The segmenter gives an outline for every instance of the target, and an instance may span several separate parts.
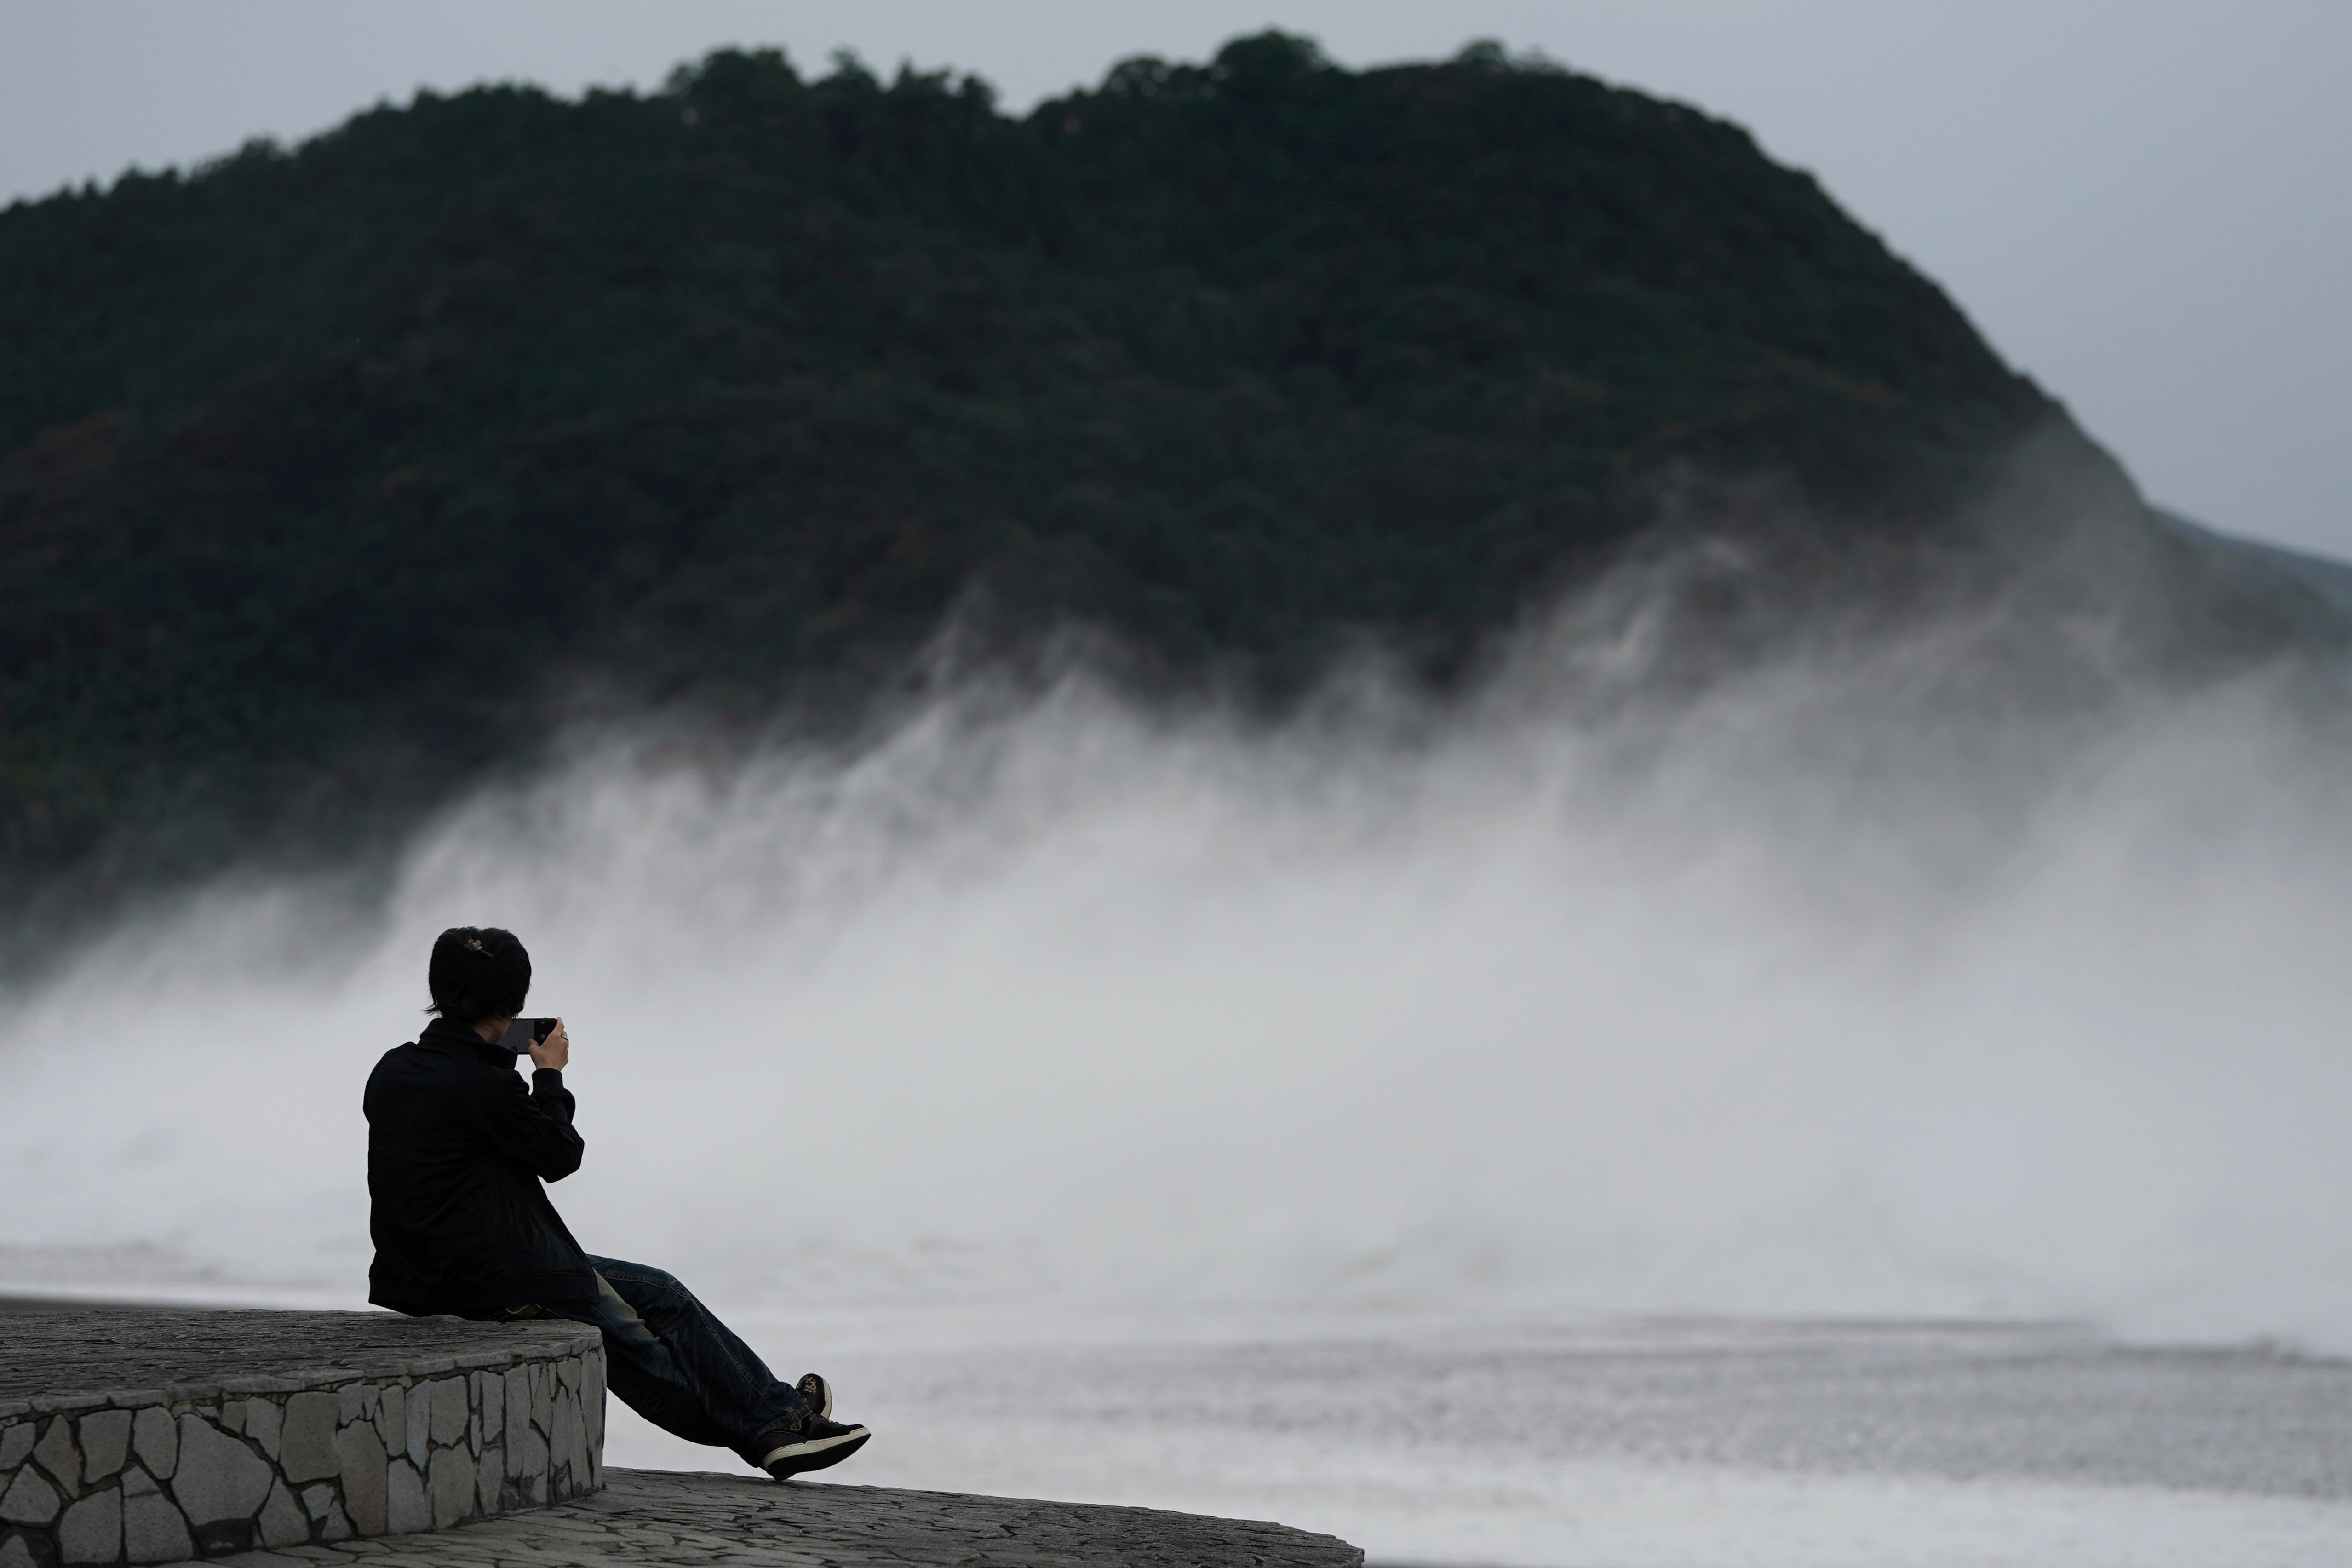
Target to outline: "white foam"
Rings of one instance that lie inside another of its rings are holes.
[[[1935,638],[1759,671],[1686,702],[1596,701],[1541,641],[1482,700],[1438,716],[1360,682],[1284,727],[1139,710],[1077,674],[1034,698],[958,686],[856,749],[777,749],[716,769],[607,733],[528,789],[477,799],[420,837],[382,911],[355,920],[298,884],[235,882],[118,934],[1,1019],[0,1278],[69,1289],[78,1257],[159,1283],[358,1298],[367,1258],[359,1090],[376,1054],[415,1031],[430,938],[451,922],[511,925],[537,955],[533,1005],[568,1016],[589,1163],[554,1195],[591,1248],[666,1263],[722,1300],[751,1305],[1014,1302],[2078,1315],[2134,1334],[2351,1342],[2352,1167],[2350,1053],[2352,817],[2330,731],[2258,683],[2061,724],[1919,693],[1952,645]]]
[[[1981,1453],[2004,1473],[1957,1476],[1920,1463],[1920,1439],[1954,1415],[1936,1394],[1967,1390],[1972,1356],[2030,1385],[2017,1363],[2095,1364],[2102,1349],[2074,1335],[2010,1333],[1981,1346],[1914,1332],[1905,1373],[1856,1385],[1853,1403],[1807,1402],[1832,1429],[1775,1468],[1605,1450],[1621,1437],[1668,1449],[1777,1408],[1795,1365],[1753,1352],[1800,1337],[1812,1352],[1868,1345],[1873,1331],[1608,1323],[1479,1334],[1405,1321],[1354,1325],[1351,1343],[1308,1338],[1331,1323],[1190,1320],[1194,1332],[1226,1335],[1224,1346],[1175,1351],[1135,1320],[1108,1324],[940,1310],[885,1321],[751,1314],[739,1324],[766,1352],[817,1359],[833,1374],[842,1413],[877,1434],[849,1464],[815,1480],[1152,1507],[1283,1522],[1349,1540],[1378,1563],[1481,1564],[1512,1568],[2336,1568],[2352,1553],[2352,1500],[2088,1479],[2082,1471],[2116,1473],[2119,1456],[2085,1449],[2120,1415],[2136,1426],[2181,1418],[2182,1387],[2158,1364],[2137,1391],[2108,1385],[2101,1409],[2043,1412],[2060,1426],[2027,1451]],[[1535,1343],[1655,1365],[1695,1354],[1706,1360],[1706,1400],[1667,1418],[1575,1389],[1591,1363],[1538,1370],[1565,1384],[1557,1414],[1521,1427],[1536,1399],[1507,1409],[1468,1403],[1444,1380],[1373,1393],[1407,1365],[1425,1368]],[[641,1468],[740,1471],[730,1455],[676,1440],[618,1405],[608,1415],[608,1463]],[[2241,1384],[2202,1394],[2239,1420],[2262,1421]],[[1399,1421],[1417,1385],[1423,1399],[1452,1401],[1444,1420]],[[1905,1427],[1884,1401],[1916,1383]]]

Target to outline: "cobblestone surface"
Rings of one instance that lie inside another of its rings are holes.
[[[912,1564],[987,1568],[1361,1568],[1364,1553],[1343,1542],[1267,1522],[1218,1519],[1158,1510],[805,1482],[783,1485],[760,1479],[614,1469],[600,1492],[562,1505],[425,1535],[350,1541],[289,1552],[256,1552],[222,1560],[236,1568],[303,1568],[345,1563],[373,1568],[548,1568],[581,1563],[733,1564],[740,1568],[901,1568]]]
[[[594,1330],[572,1323],[488,1324],[355,1313],[184,1311],[12,1313],[0,1324],[0,1568],[152,1563],[428,1530],[572,1499],[600,1484],[604,1391],[602,1342]]]

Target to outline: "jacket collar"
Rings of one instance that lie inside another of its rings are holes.
[[[484,1041],[471,1027],[448,1019],[436,1017],[420,1034],[418,1043],[438,1045],[450,1049],[469,1051],[493,1066],[512,1066],[516,1058],[515,1054],[495,1043]]]

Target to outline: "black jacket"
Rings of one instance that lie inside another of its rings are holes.
[[[560,1180],[580,1167],[584,1143],[571,1124],[574,1102],[555,1069],[537,1069],[527,1090],[511,1054],[448,1020],[436,1020],[415,1042],[390,1049],[378,1063],[366,1085],[372,1235],[376,1249],[369,1300],[412,1314],[487,1312],[519,1304],[596,1300],[595,1280],[587,1258],[551,1204],[541,1183]]]

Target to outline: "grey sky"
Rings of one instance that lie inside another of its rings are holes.
[[[0,199],[219,153],[255,133],[298,139],[378,100],[492,79],[527,79],[569,93],[590,82],[655,84],[676,61],[729,42],[781,44],[806,68],[845,44],[878,67],[950,65],[986,76],[1015,108],[1084,80],[1128,53],[1201,58],[1227,36],[1273,24],[1312,35],[1349,65],[1447,54],[1484,36],[1740,121],[1779,158],[1812,169],[1853,215],[1948,287],[2001,351],[2058,395],[2128,464],[2153,499],[2227,529],[2352,557],[2352,310],[2344,282],[2352,273],[2352,6],[2331,0],[2044,0],[1921,4],[1907,0],[1193,0],[1181,6],[1106,0],[0,0]]]

